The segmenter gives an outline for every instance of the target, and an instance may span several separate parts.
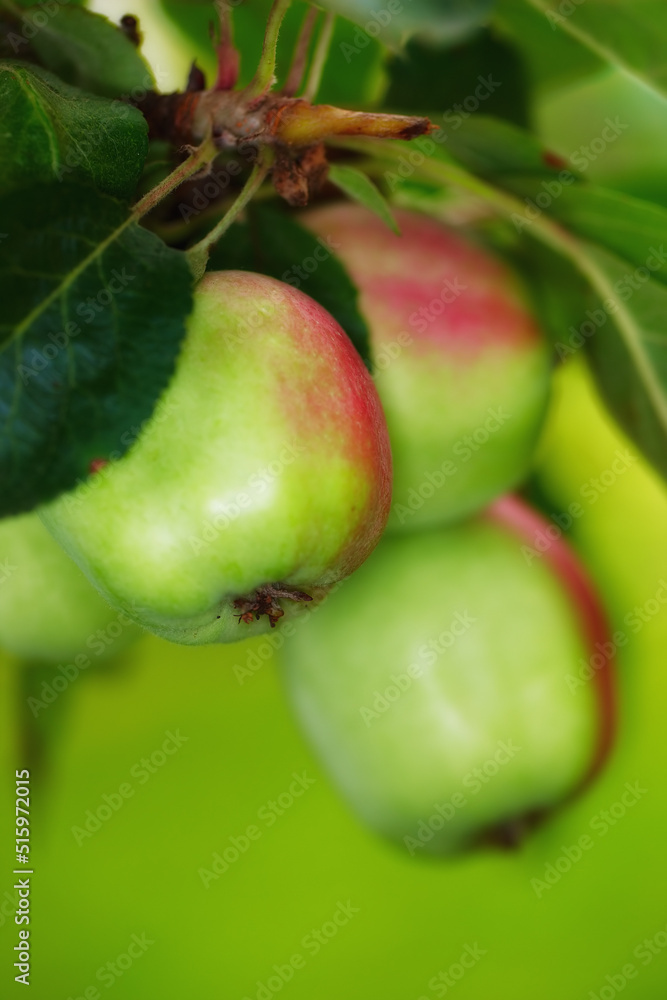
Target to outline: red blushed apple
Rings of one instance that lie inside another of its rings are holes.
[[[197,286],[193,313],[174,377],[135,444],[124,457],[105,466],[78,489],[63,496],[41,512],[47,526],[102,593],[145,628],[173,641],[191,644],[242,640],[298,613],[358,567],[377,543],[386,523],[391,496],[391,457],[385,421],[374,384],[353,346],[331,315],[306,295],[272,278],[244,272],[211,272]]]
[[[368,562],[286,641],[282,658],[287,689],[298,717],[336,783],[358,815],[374,830],[402,844],[409,853],[450,854],[483,843],[515,844],[532,824],[542,820],[590,782],[609,752],[613,731],[612,643],[602,607],[583,567],[562,538],[555,538],[541,557],[535,557],[536,533],[546,538],[549,524],[517,498],[507,496],[479,516],[456,526],[385,537]]]
[[[303,223],[332,244],[360,291],[360,306],[370,328],[377,387],[387,416],[394,460],[394,487],[390,528],[407,529],[446,522],[478,510],[522,481],[528,471],[546,407],[550,382],[550,350],[530,311],[525,292],[507,265],[457,230],[414,212],[396,212],[402,235],[394,235],[375,215],[360,206],[340,203],[312,210],[302,216]]]

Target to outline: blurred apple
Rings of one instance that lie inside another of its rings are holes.
[[[454,527],[385,539],[366,565],[286,642],[284,654],[286,684],[298,717],[340,789],[369,827],[405,844],[409,852],[450,853],[489,837],[513,842],[531,820],[560,803],[599,762],[609,743],[611,703],[607,669],[613,654],[603,615],[584,572],[561,538],[550,542],[549,525],[518,499],[508,496],[475,521]],[[588,657],[603,650],[604,685],[596,687]]]
[[[376,383],[387,418],[394,461],[394,485],[390,529],[408,529],[447,522],[475,511],[522,481],[527,474],[546,407],[550,381],[550,350],[530,312],[518,280],[504,264],[456,230],[414,212],[397,212],[402,236],[393,235],[376,215],[355,204],[335,204],[305,213],[303,222],[333,245],[360,291],[360,305],[370,327]]]
[[[0,520],[0,647],[23,659],[45,662],[71,661],[77,656],[93,653],[103,658],[118,651],[142,633],[124,614],[109,606],[49,533],[35,513]]]

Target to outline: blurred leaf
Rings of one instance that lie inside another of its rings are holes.
[[[92,459],[120,457],[135,439],[139,424],[150,416],[158,398],[172,374],[192,300],[192,277],[183,253],[167,247],[159,238],[131,221],[123,204],[80,185],[62,184],[18,191],[0,200],[0,216],[6,234],[0,245],[0,299],[4,306],[0,323],[0,476],[3,485],[0,516],[25,511],[67,489],[86,476]]]
[[[554,250],[538,242],[522,240],[517,247],[505,251],[505,255],[522,277],[525,290],[540,325],[556,348],[556,359],[565,360],[569,351],[562,349],[562,345],[567,344],[573,330],[577,330],[585,317],[585,310],[595,304],[595,297],[588,283],[572,263]]]
[[[353,43],[358,48],[364,48],[369,39],[378,38],[386,44],[395,48],[403,44],[414,34],[436,43],[459,41],[482,23],[492,8],[494,0],[413,0],[408,4],[400,0],[390,0],[382,5],[372,0],[318,0],[318,5],[347,18],[358,26]]]
[[[142,169],[148,146],[146,121],[141,113],[132,106],[91,95],[63,83],[48,71],[15,63],[0,63],[0,103],[3,109],[3,127],[0,133],[0,192],[32,181],[36,183],[67,179],[85,179],[103,192],[122,198],[132,197]]]
[[[663,473],[667,475],[667,299],[667,250],[667,210],[617,192],[597,188],[580,179],[565,162],[559,164],[543,153],[534,137],[505,123],[479,118],[462,122],[460,129],[448,135],[447,150],[470,170],[488,178],[526,203],[534,221],[544,214],[556,220],[569,231],[564,247],[570,247],[570,262],[577,267],[595,294],[594,310],[600,322],[596,323],[583,309],[574,331],[575,351],[586,343],[587,335],[578,333],[586,322],[592,327],[589,349],[601,391],[624,429]],[[555,269],[553,277],[541,273],[541,296],[553,304],[567,283],[567,267]],[[529,229],[532,222],[517,215],[516,224],[519,231]],[[535,265],[526,269],[535,276]],[[577,284],[573,286],[576,303]]]
[[[446,136],[444,150],[473,172],[481,176],[498,178],[506,174],[523,173],[543,174],[548,176],[569,165],[564,162],[557,165],[550,160],[539,140],[531,133],[502,120],[480,115],[465,117],[459,113],[446,112],[442,125],[437,119],[435,123],[442,128]]]
[[[368,327],[358,308],[358,292],[344,267],[324,240],[317,238],[285,212],[275,208],[255,203],[248,210],[249,222],[232,226],[214,249],[209,259],[208,270],[237,269],[266,274],[283,281],[304,292],[328,310],[347,334],[369,369],[371,365]]]
[[[524,0],[542,13],[553,29],[565,32],[600,58],[624,70],[648,87],[667,95],[667,62],[664,55],[667,50],[667,8],[662,0],[587,0],[583,3],[571,4],[564,12],[562,0]]]
[[[30,9],[25,14],[24,23],[41,14],[40,20],[23,29],[25,44],[35,52],[43,65],[68,83],[103,96],[114,97],[129,95],[135,90],[143,91],[154,88],[154,79],[148,67],[137,50],[119,28],[106,18],[80,7],[54,5],[54,13],[44,12],[41,5],[33,13]],[[23,55],[21,44],[14,55],[20,59]],[[42,25],[42,18],[48,19]]]
[[[533,178],[523,177],[515,180],[510,177],[504,179],[504,187],[534,202],[539,195],[549,195],[548,212],[569,230],[586,240],[593,242],[628,261],[632,266],[647,269],[647,259],[651,261],[650,274],[658,281],[667,284],[667,209],[618,192],[583,183],[575,183],[566,187],[555,181],[550,193],[544,182]]]
[[[354,200],[358,202],[373,212],[396,234],[400,236],[400,231],[389,204],[376,186],[367,175],[356,169],[342,165],[333,164],[330,168],[328,178],[333,184]]]
[[[589,325],[599,325],[599,329],[588,341],[587,347],[601,393],[620,424],[661,473],[667,479],[667,331],[665,321],[667,314],[667,288],[652,279],[634,289],[628,281],[633,269],[628,262],[593,245],[587,245],[586,252],[608,282],[610,295],[606,302],[615,301],[616,307],[609,316],[608,308],[598,307],[598,316],[593,315]]]
[[[540,88],[559,87],[597,72],[606,65],[604,61],[569,35],[551,26],[544,14],[527,3],[514,0],[497,0],[493,20],[520,50],[532,85]]]
[[[383,105],[393,111],[413,112],[417,110],[458,111],[475,114],[480,108],[483,114],[505,118],[520,125],[527,125],[529,117],[527,78],[522,55],[513,43],[506,40],[495,30],[483,28],[470,39],[454,46],[436,48],[422,41],[411,41],[404,52],[391,58],[388,68],[390,81]]]

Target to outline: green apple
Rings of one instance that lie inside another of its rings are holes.
[[[72,661],[77,655],[94,653],[103,658],[112,653],[117,652],[141,633],[127,617],[107,604],[49,533],[35,513],[0,520],[0,647],[28,661],[55,662]]]
[[[514,841],[531,822],[565,800],[597,771],[609,747],[613,722],[610,662],[612,654],[603,613],[581,567],[561,539],[552,540],[548,524],[516,498],[504,498],[478,518],[458,526],[386,538],[364,567],[287,640],[284,649],[284,678],[297,715],[334,780],[359,816],[374,830],[404,844],[409,853],[452,853],[484,840]],[[609,654],[596,674],[588,658],[601,647]]]
[[[377,543],[387,520],[391,489],[391,457],[384,415],[372,381],[346,334],[321,306],[290,286],[261,275],[232,271],[208,273],[199,285],[178,367],[156,410],[129,452],[41,511],[43,520],[104,596],[148,630],[173,641],[188,644],[234,641],[252,636],[296,615],[360,565]]]
[[[360,305],[370,327],[377,386],[387,418],[394,460],[394,486],[390,529],[408,529],[445,522],[472,513],[521,482],[528,472],[547,403],[550,380],[550,351],[529,310],[525,294],[507,266],[455,230],[414,212],[397,212],[402,235],[396,237],[373,213],[353,204],[335,204],[304,213],[303,222],[332,245],[360,290]]]

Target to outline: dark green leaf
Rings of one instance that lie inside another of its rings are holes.
[[[383,104],[390,110],[400,112],[430,111],[474,114],[478,112],[506,119],[520,125],[527,125],[529,116],[527,79],[523,59],[517,48],[492,29],[483,28],[473,38],[455,46],[435,48],[425,42],[412,40],[404,52],[393,57],[388,64],[389,84]]]
[[[337,187],[349,196],[376,214],[392,231],[398,235],[400,231],[389,204],[375,185],[368,176],[357,169],[342,165],[335,164],[330,167],[329,174],[329,180]]]
[[[28,9],[22,21],[17,24],[17,39],[12,42],[15,58],[22,59],[26,48],[35,53],[44,67],[54,72],[66,82],[102,96],[115,97],[136,95],[154,87],[154,80],[150,71],[137,50],[126,36],[106,18],[77,6],[65,6],[55,3]]]
[[[63,83],[48,71],[18,63],[0,63],[0,104],[3,110],[3,125],[0,131],[0,193],[32,181],[36,183],[67,179],[83,179],[104,192],[124,199],[132,196],[142,169],[148,146],[146,121],[137,109],[126,104],[91,95]]]
[[[0,244],[0,300],[3,306],[0,322],[0,516],[29,510],[86,478],[91,460],[120,457],[132,443],[142,422],[148,418],[172,374],[192,300],[192,278],[184,254],[167,247],[159,238],[131,221],[123,204],[80,185],[61,184],[15,192],[0,201],[0,216],[6,236]]]
[[[209,260],[208,270],[239,269],[266,274],[290,284],[309,295],[331,313],[348,335],[370,370],[369,331],[358,307],[358,293],[341,262],[335,256],[331,247],[300,225],[288,214],[275,208],[257,204],[250,206],[248,223],[232,227],[214,249]]]

